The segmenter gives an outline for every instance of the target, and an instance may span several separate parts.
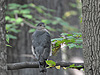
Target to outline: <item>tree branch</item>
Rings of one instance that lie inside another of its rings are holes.
[[[29,26],[35,29],[36,29],[36,27],[32,25],[32,24],[28,22],[23,18],[21,17],[22,18],[24,23]],[[18,14],[15,14],[15,18],[18,19]]]
[[[29,26],[35,29],[37,28],[31,24],[24,19],[23,18],[23,22]]]
[[[39,68],[39,66],[38,62],[20,62],[22,63],[17,63],[7,64],[7,69],[10,70],[14,70],[28,68]],[[83,64],[84,66],[84,63],[73,63],[61,62],[57,62],[56,65],[57,66],[61,65],[59,66],[64,67],[68,67],[73,64],[75,64],[75,66],[80,66],[81,65],[83,67],[71,67],[74,68],[79,69],[84,68]]]

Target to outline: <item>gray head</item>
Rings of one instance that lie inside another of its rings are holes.
[[[37,26],[37,29],[45,29],[45,24],[41,22],[41,24],[40,22]]]

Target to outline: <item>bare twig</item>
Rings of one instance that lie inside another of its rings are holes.
[[[8,70],[14,70],[28,68],[39,68],[39,66],[38,62],[23,62],[19,63],[15,63],[9,64],[7,66]],[[73,64],[75,64],[75,66],[77,66],[81,65],[83,67],[76,67],[75,68],[79,69],[84,68],[83,64],[85,63],[72,63],[62,62],[58,62],[57,61],[56,66],[60,65],[62,67],[68,67]],[[73,67],[73,68],[74,68],[74,67]]]
[[[23,18],[22,18],[24,23],[29,26],[36,29],[37,28],[28,22]],[[15,14],[15,18],[18,19],[18,14]]]
[[[31,27],[36,29],[36,27],[31,24],[24,19],[23,18],[23,22],[27,25]]]

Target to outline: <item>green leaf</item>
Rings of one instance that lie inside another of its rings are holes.
[[[56,47],[58,47],[62,42],[61,41],[57,41],[56,43]]]
[[[56,20],[60,22],[63,21],[60,17],[54,17]]]
[[[67,36],[68,39],[74,39],[74,37],[72,36]]]
[[[82,18],[81,16],[80,23],[82,23]]]
[[[55,62],[51,60],[47,60],[46,63],[51,67],[55,66],[57,64]]]
[[[7,6],[16,7],[20,7],[21,5],[20,4],[12,3]]]
[[[78,67],[76,68],[82,67],[84,66],[80,65],[75,67]]]
[[[52,24],[55,25],[59,23],[58,21],[52,21]]]
[[[6,15],[5,20],[10,20],[10,18],[11,17],[7,16]]]
[[[25,17],[29,19],[32,19],[32,15],[22,15]]]
[[[21,14],[30,14],[30,11],[32,10],[28,9],[23,9],[25,10],[21,10],[20,13]]]
[[[16,19],[14,18],[10,18],[9,22],[10,21],[16,21]]]
[[[24,4],[23,6],[22,4],[20,8],[26,8],[30,5],[27,4]]]
[[[17,20],[16,18],[16,23],[19,24],[24,20],[22,18],[18,18]]]
[[[14,10],[14,12],[13,10],[14,14],[19,13],[19,10]]]
[[[54,38],[56,39],[51,39],[51,41],[58,41],[56,40],[62,41],[64,39],[62,38]]]
[[[39,5],[39,7],[45,10],[49,10],[47,8],[41,5]]]
[[[83,45],[77,45],[76,48],[83,48]]]
[[[70,67],[75,67],[75,64],[73,64],[68,67],[72,68]]]
[[[9,44],[9,37],[6,33],[6,40]]]
[[[50,27],[51,26],[46,26],[47,29],[51,31],[56,31],[56,30]]]
[[[73,36],[76,37],[82,37],[82,33],[74,33]]]
[[[6,24],[6,29],[7,31],[11,31],[11,28],[14,28],[14,30],[19,30],[15,28],[18,28],[18,26],[14,24]]]
[[[16,9],[21,6],[21,5],[14,3],[12,3],[8,5],[9,7],[9,9]]]
[[[30,29],[29,31],[30,33],[35,31],[35,29]]]
[[[13,46],[6,44],[6,46],[11,47]]]
[[[70,25],[66,22],[60,22],[60,24],[65,26],[69,26]]]
[[[53,16],[51,14],[43,13],[46,17],[52,18]]]
[[[40,21],[46,24],[52,23],[52,21],[51,20],[47,20],[44,19]]]
[[[21,30],[16,29],[14,28],[10,28],[10,30],[8,30],[8,31],[16,33],[20,32]]]
[[[60,64],[59,66],[56,66],[56,69],[60,69],[61,68]]]
[[[17,7],[9,7],[9,9],[17,9]]]
[[[70,40],[66,39],[64,39],[65,44],[67,44],[71,42]]]
[[[74,43],[82,43],[83,42],[82,38],[80,39],[76,39],[76,42]]]
[[[12,24],[6,24],[6,30],[9,30],[12,26]]]
[[[36,7],[36,5],[32,3],[31,3],[28,5],[34,8]]]
[[[36,9],[39,13],[43,13],[44,12],[41,8],[37,6]]]
[[[9,39],[17,39],[17,37],[10,34],[7,34],[7,37],[9,37]]]
[[[62,35],[73,36],[72,34],[64,33],[60,34]]]
[[[67,47],[68,45],[70,49],[77,46],[76,44],[70,43],[72,44],[67,44]]]
[[[83,70],[84,72],[84,67]]]
[[[38,6],[43,9],[48,11],[55,12],[55,10],[47,8],[41,5]]]
[[[63,33],[60,35],[68,35],[68,33]]]

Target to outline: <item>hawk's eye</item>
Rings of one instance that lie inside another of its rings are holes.
[[[39,25],[42,26],[42,24]]]

